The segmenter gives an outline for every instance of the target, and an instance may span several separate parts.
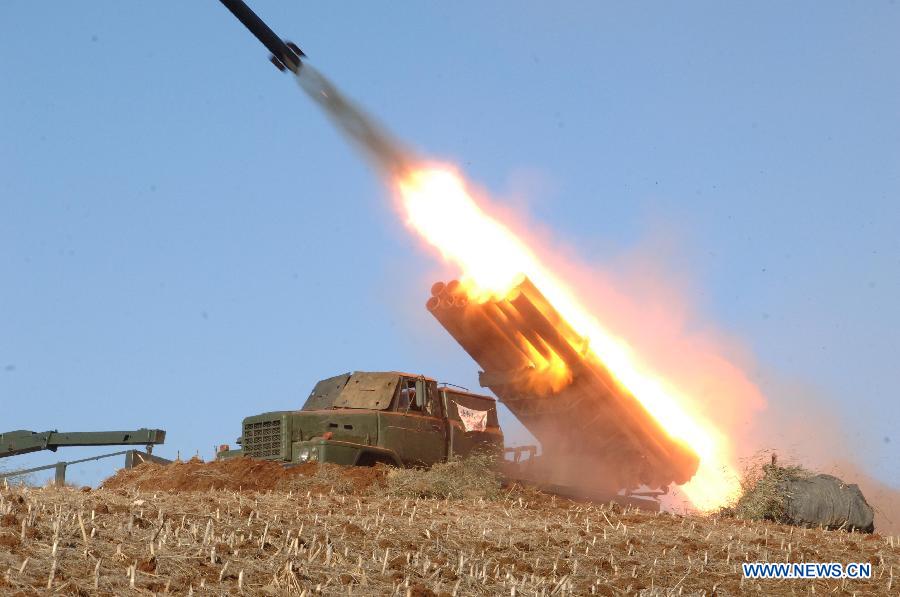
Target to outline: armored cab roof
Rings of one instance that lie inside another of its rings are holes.
[[[335,408],[355,408],[381,410],[388,408],[395,393],[397,385],[402,377],[423,378],[430,381],[435,381],[425,376],[397,371],[377,372],[368,372],[357,371],[350,373],[346,373],[322,380],[315,385],[302,410],[319,410]]]
[[[387,371],[375,372],[353,371],[318,381],[301,410],[325,410],[335,408],[351,408],[384,410],[389,407],[401,378],[412,378],[435,382],[433,378],[419,374],[396,371]],[[475,393],[456,386],[442,384],[440,388],[456,395],[471,396],[478,399],[494,401],[493,397]]]

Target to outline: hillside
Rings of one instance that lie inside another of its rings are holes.
[[[9,487],[0,492],[0,593],[25,595],[53,593],[113,595],[159,593],[229,594],[426,595],[499,595],[734,594],[744,590],[766,595],[799,593],[882,594],[899,592],[892,573],[900,573],[900,542],[897,538],[798,528],[726,518],[645,513],[612,506],[571,502],[529,490],[482,487],[464,498],[407,497],[430,492],[406,477],[394,480],[384,469],[297,468],[287,471],[270,463],[235,461],[227,463],[181,463],[165,468],[150,464],[117,474],[100,489]],[[741,581],[741,561],[872,562],[872,581]],[[462,486],[473,480],[458,478]]]

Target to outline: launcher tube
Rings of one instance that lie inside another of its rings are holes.
[[[476,305],[471,304],[464,307],[455,307],[451,298],[448,305],[446,296],[433,297],[426,303],[426,307],[473,359],[487,370],[504,370],[525,366],[525,360],[518,351],[490,322],[479,316]]]

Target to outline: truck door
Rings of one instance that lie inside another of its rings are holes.
[[[402,427],[405,431],[405,437],[399,439],[399,451],[406,464],[427,466],[445,460],[447,442],[445,425],[435,383],[421,378],[402,378],[400,387],[398,403],[398,409],[403,415]]]
[[[423,397],[421,416],[421,428],[428,436],[427,451],[428,465],[446,460],[448,453],[447,425],[440,398],[437,391],[436,382],[419,378],[417,382],[417,394]]]

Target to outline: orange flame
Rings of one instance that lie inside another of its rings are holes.
[[[460,268],[462,281],[470,297],[475,300],[505,296],[516,283],[517,276],[524,274],[533,282],[575,330],[589,341],[588,347],[608,368],[623,387],[630,391],[673,438],[691,447],[700,458],[698,473],[681,489],[697,509],[707,511],[727,503],[735,497],[740,489],[732,451],[727,438],[699,412],[690,399],[646,367],[625,341],[608,332],[567,286],[545,267],[533,249],[501,222],[485,213],[468,191],[464,180],[449,167],[423,166],[407,172],[394,181],[409,225],[447,261]],[[550,367],[548,374],[567,375],[564,367]]]

